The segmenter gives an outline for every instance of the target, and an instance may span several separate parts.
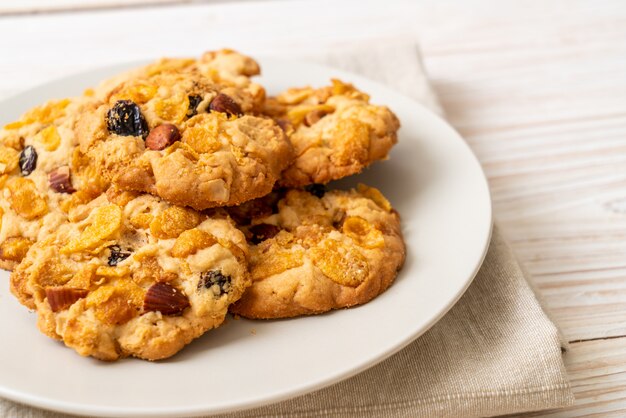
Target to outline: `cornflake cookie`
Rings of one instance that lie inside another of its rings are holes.
[[[59,339],[82,355],[107,360],[130,356],[151,360],[162,359],[173,355],[194,339],[223,322],[229,305],[238,299],[250,282],[245,261],[248,249],[244,236],[227,217],[213,219],[191,209],[171,205],[152,195],[137,196],[111,189],[106,194],[82,207],[82,214],[77,211],[72,222],[62,225],[57,232],[35,244],[11,276],[11,290],[22,304],[37,311],[39,329],[48,336]]]
[[[106,190],[107,184],[86,161],[78,151],[74,127],[78,116],[84,108],[92,106],[96,99],[84,96],[76,98],[50,101],[27,112],[17,121],[7,124],[0,132],[0,268],[12,270],[21,260],[30,246],[37,240],[47,236],[66,220],[67,214],[72,208],[89,201]]]
[[[280,185],[287,187],[299,187],[314,183],[322,184],[361,172],[363,168],[377,160],[386,159],[391,148],[397,141],[397,134],[400,124],[396,116],[387,107],[370,104],[368,95],[358,90],[353,86],[334,79],[331,86],[315,89],[308,87],[290,89],[266,101],[263,112],[277,120],[286,131],[293,145],[295,153],[295,160],[282,174]]]
[[[394,280],[404,261],[405,251],[398,215],[378,190],[360,184],[356,190],[344,191],[335,190],[326,192],[322,185],[316,185],[307,191],[291,189],[282,196],[279,192],[228,210],[233,218],[241,224],[251,244],[249,263],[252,285],[238,302],[231,307],[231,312],[248,318],[267,319],[322,313],[327,311],[366,303],[387,289]]]
[[[260,104],[265,96],[265,91],[262,86],[252,82],[250,78],[260,74],[260,65],[252,58],[229,49],[224,49],[215,51],[209,51],[203,54],[199,59],[185,58],[163,58],[149,65],[124,72],[101,83],[94,92],[97,97],[106,101],[114,91],[119,91],[129,80],[140,79],[145,79],[157,74],[170,71],[189,72],[198,72],[209,78],[214,82],[247,89],[253,97],[256,104]]]
[[[217,206],[237,204],[269,193],[281,172],[292,160],[292,147],[281,128],[270,118],[255,116],[264,99],[264,89],[248,80],[247,76],[258,72],[257,64],[233,52],[208,53],[200,60],[165,59],[105,83],[94,91],[95,96],[102,99],[102,103],[83,115],[76,126],[82,152],[88,155],[104,177],[123,190],[147,192],[160,197],[174,204],[189,206],[199,210]]]

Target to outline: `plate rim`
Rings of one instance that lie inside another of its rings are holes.
[[[487,254],[493,231],[493,203],[486,174],[477,157],[463,137],[442,117],[418,101],[378,81],[356,73],[304,60],[288,59],[274,55],[258,54],[255,58],[262,67],[270,62],[299,66],[303,65],[321,72],[349,80],[355,84],[362,82],[373,85],[405,100],[416,106],[450,130],[462,144],[480,172],[482,185],[486,190],[488,218],[488,229],[482,236],[482,248],[480,256],[468,277],[447,304],[437,311],[421,328],[416,330],[390,349],[379,353],[356,367],[315,382],[304,384],[289,391],[215,407],[209,405],[186,407],[159,407],[155,410],[133,407],[93,406],[48,398],[13,389],[0,384],[0,396],[6,399],[37,407],[55,411],[87,416],[95,414],[114,417],[121,416],[136,417],[151,416],[189,416],[242,411],[283,401],[322,389],[350,378],[380,363],[405,348],[435,325],[460,299],[470,286],[481,267]],[[39,90],[48,86],[61,83],[76,83],[75,78],[95,73],[110,71],[113,75],[121,69],[128,69],[151,62],[150,59],[115,63],[74,72],[62,77],[54,78],[13,94],[0,100],[0,104],[34,94]]]

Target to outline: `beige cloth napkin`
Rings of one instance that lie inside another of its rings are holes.
[[[248,417],[295,417],[318,416],[364,417],[480,417],[561,407],[574,403],[562,359],[558,330],[545,314],[528,284],[515,258],[496,227],[486,259],[473,283],[458,303],[429,331],[402,351],[359,375],[319,391],[277,404],[227,415],[231,418]],[[425,75],[417,46],[387,42],[311,56],[305,58],[362,74],[382,82],[419,101],[440,114],[441,109]],[[39,410],[0,399],[0,416],[22,418],[40,417],[59,418],[65,415]]]

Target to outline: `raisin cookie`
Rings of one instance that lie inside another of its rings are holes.
[[[133,77],[119,80],[116,88],[107,87],[107,97],[89,112],[83,114],[77,125],[81,151],[88,155],[103,176],[121,189],[151,193],[173,204],[188,206],[201,210],[211,207],[236,204],[267,194],[292,158],[292,147],[281,128],[271,118],[255,116],[259,103],[259,95],[251,91],[249,86],[243,87],[218,77],[218,81],[202,72],[199,64],[181,68],[172,68],[167,61],[155,64],[160,70],[132,73]],[[103,94],[96,90],[95,95],[100,98]]]
[[[356,190],[344,191],[335,190],[326,192],[323,186],[317,185],[307,191],[291,189],[282,196],[279,192],[228,210],[233,218],[242,225],[251,245],[249,263],[252,285],[238,302],[231,307],[231,312],[248,318],[269,319],[322,313],[327,311],[366,303],[387,289],[394,280],[404,261],[405,251],[398,215],[378,190],[360,184]]]
[[[393,145],[397,142],[397,132],[400,125],[396,116],[387,107],[370,104],[368,95],[338,80],[332,80],[332,85],[317,89],[309,88],[292,88],[266,101],[263,112],[277,120],[286,131],[294,147],[295,157],[294,161],[282,174],[280,185],[287,187],[299,187],[314,183],[322,184],[361,172],[363,168],[377,160],[385,159]]]
[[[94,98],[84,97],[50,101],[25,113],[18,121],[7,124],[0,132],[0,268],[13,269],[25,255],[29,247],[37,240],[50,234],[66,220],[67,214],[73,207],[92,199],[106,190],[107,183],[96,174],[95,170],[86,164],[86,159],[77,151],[77,141],[74,129],[78,114],[95,102]]]
[[[171,205],[154,196],[111,190],[84,206],[82,216],[76,215],[74,222],[64,224],[53,234],[35,244],[11,276],[11,290],[22,304],[37,311],[39,329],[48,336],[59,339],[82,355],[110,361],[130,355],[153,361],[174,355],[193,339],[222,324],[230,304],[237,300],[250,283],[246,263],[248,248],[244,236],[227,217],[213,219],[191,209]]]

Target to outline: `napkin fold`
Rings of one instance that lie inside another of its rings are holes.
[[[480,417],[554,408],[571,405],[574,401],[562,359],[558,329],[547,317],[526,280],[513,254],[496,227],[485,260],[473,283],[455,306],[425,334],[401,351],[363,373],[324,389],[280,403],[225,415],[230,418],[253,417],[314,417],[318,416],[353,417]],[[386,42],[357,47],[353,45],[330,52],[300,55],[307,59],[361,74],[381,82],[420,102],[441,115],[442,110],[425,74],[417,45]],[[20,418],[42,417],[59,418],[67,415],[44,411],[0,399],[0,416]]]

